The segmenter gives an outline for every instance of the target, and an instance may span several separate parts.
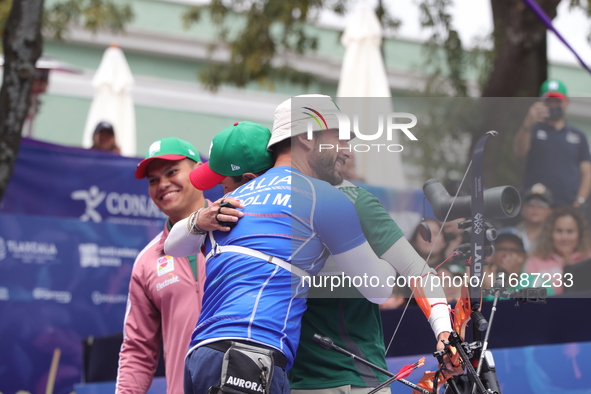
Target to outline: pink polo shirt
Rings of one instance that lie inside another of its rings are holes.
[[[124,339],[120,354],[116,394],[144,393],[149,389],[157,366],[161,338],[163,342],[167,387],[167,394],[183,394],[184,360],[193,330],[200,314],[205,276],[205,260],[202,254],[197,255],[197,281],[194,275],[188,259],[168,256],[164,255],[164,243],[169,233],[166,224],[164,230],[153,239],[138,255],[133,267],[129,290],[129,294],[124,325]]]

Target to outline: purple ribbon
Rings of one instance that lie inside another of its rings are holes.
[[[540,7],[534,0],[523,0],[529,7],[547,27],[550,30],[561,40],[564,44],[575,56],[583,67],[591,74],[591,69],[589,68],[578,54],[569,44],[565,39],[554,27],[551,20],[548,16]]]

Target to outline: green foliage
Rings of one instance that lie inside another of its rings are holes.
[[[585,13],[587,17],[591,17],[591,3],[587,0],[570,0],[569,9],[580,9],[585,12]],[[591,29],[587,37],[587,39],[591,44]]]
[[[122,4],[120,0],[55,0],[45,7],[42,23],[42,32],[44,36],[58,39],[62,39],[64,34],[68,29],[71,24],[75,23],[95,33],[100,29],[105,29],[115,32],[120,32],[124,30],[125,25],[132,21],[134,16],[131,6]],[[0,0],[0,37],[3,36],[4,29],[12,6],[12,0]]]
[[[115,32],[123,31],[126,24],[132,21],[134,15],[130,5],[123,4],[117,0],[60,0],[54,2],[46,7],[43,17],[43,32],[45,36],[61,39],[71,24],[75,23],[94,33],[101,29],[105,29]]]
[[[313,81],[313,75],[295,70],[286,58],[281,58],[277,55],[298,54],[317,50],[317,38],[310,33],[307,23],[316,21],[321,10],[329,10],[340,15],[344,14],[349,4],[348,0],[212,0],[210,4],[191,8],[183,16],[183,21],[186,28],[208,16],[217,29],[218,41],[210,48],[212,53],[222,48],[229,52],[229,61],[213,64],[205,68],[199,75],[200,79],[209,90],[216,91],[221,84],[228,84],[240,87],[244,87],[252,81],[269,89],[274,89],[275,81],[285,81],[306,86]],[[380,0],[376,12],[383,27],[387,30],[395,29],[401,22],[388,13]]]
[[[492,33],[484,37],[480,37],[476,39],[471,50],[466,54],[467,66],[477,71],[476,72],[477,76],[477,86],[480,91],[483,90],[487,82],[492,71],[495,58],[497,52],[493,45],[493,37]]]
[[[478,99],[466,98],[436,97],[424,98],[422,110],[416,113],[420,120],[420,127],[415,131],[421,136],[419,144],[409,144],[410,161],[419,171],[419,179],[425,181],[431,178],[457,180],[461,179],[466,168],[467,151],[470,145],[472,131],[475,126],[474,112],[478,110]]]
[[[440,97],[426,101],[425,115],[421,116],[421,142],[410,146],[411,161],[419,170],[423,180],[435,177],[439,179],[461,179],[464,170],[467,150],[470,144],[470,129],[465,123],[470,102],[468,98],[451,99],[451,97],[468,97],[466,72],[474,60],[464,49],[458,33],[453,27],[453,20],[449,10],[453,0],[422,0],[419,4],[421,26],[432,34],[424,44],[423,68],[425,72],[426,83],[422,94],[427,97]]]
[[[379,0],[377,7],[375,11],[377,17],[379,21],[385,32],[392,31],[396,31],[399,27],[401,25],[401,21],[397,18],[390,14],[383,4],[383,0]]]
[[[570,0],[569,7],[570,10],[578,8],[584,11],[588,17],[591,17],[591,3],[587,0]]]
[[[9,16],[10,11],[12,6],[12,0],[0,0],[0,39],[3,35],[4,29]]]
[[[323,0],[296,0],[288,2],[279,0],[213,0],[211,4],[190,9],[184,16],[185,27],[198,22],[202,16],[206,11],[218,30],[219,41],[211,50],[219,49],[221,43],[230,52],[229,63],[217,64],[205,68],[200,74],[200,79],[210,90],[215,91],[221,84],[230,83],[242,88],[253,80],[272,89],[274,78],[288,79],[288,81],[308,84],[312,79],[311,75],[298,72],[285,64],[279,64],[274,61],[276,54],[289,51],[300,54],[317,48],[317,39],[308,35],[304,29],[304,25],[323,5]],[[242,13],[245,19],[244,26],[237,26],[235,18],[230,18],[235,13]],[[337,1],[334,5],[337,10],[342,6],[342,1]]]
[[[458,33],[453,27],[452,18],[448,8],[453,4],[452,0],[422,0],[419,6],[421,18],[420,22],[422,27],[431,31],[431,36],[425,43],[425,67],[428,72],[426,91],[427,95],[434,95],[468,96],[467,84],[465,74],[468,64],[468,60]]]
[[[273,90],[275,81],[281,80],[304,85],[308,85],[313,79],[312,75],[298,71],[290,65],[285,58],[281,59],[276,55],[299,54],[316,50],[318,43],[317,38],[310,34],[305,25],[316,20],[321,10],[330,10],[338,14],[345,13],[348,0],[212,0],[211,4],[192,8],[183,17],[186,28],[197,22],[206,14],[217,28],[219,41],[211,48],[212,52],[221,48],[229,51],[229,61],[206,67],[200,74],[200,79],[210,90],[215,91],[221,84],[229,84],[244,88],[249,83],[254,82]],[[380,7],[379,16],[386,27],[396,26],[399,22],[392,18],[384,9]],[[243,19],[237,18],[238,13]]]

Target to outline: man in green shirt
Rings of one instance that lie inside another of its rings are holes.
[[[387,376],[340,353],[327,351],[311,341],[315,333],[330,337],[337,345],[387,370],[382,324],[379,306],[360,298],[315,298],[311,291],[302,323],[301,337],[294,366],[289,372],[290,384],[293,394],[322,393],[336,394],[355,393],[366,393],[388,379]],[[353,202],[359,217],[365,235],[376,255],[392,264],[399,274],[407,277],[425,275],[430,270],[404,237],[402,231],[383,207],[377,198],[364,189],[345,181],[337,187]],[[438,340],[437,349],[442,348],[441,340],[448,338],[451,328],[448,307],[442,289],[438,287],[428,298],[431,308],[429,320]],[[380,392],[390,393],[389,387]]]

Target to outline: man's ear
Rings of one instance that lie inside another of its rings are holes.
[[[258,176],[253,173],[246,173],[242,175],[242,179],[245,183],[250,181],[251,180],[256,178]]]
[[[313,137],[310,141],[307,136],[307,133],[303,133],[296,136],[295,137],[296,140],[309,150],[312,150],[314,146],[316,137],[317,137],[317,133],[313,133]]]
[[[187,158],[186,160],[188,160],[190,168],[193,169],[194,169],[202,165],[203,165],[203,163],[199,161],[200,162],[194,162],[196,161]]]

